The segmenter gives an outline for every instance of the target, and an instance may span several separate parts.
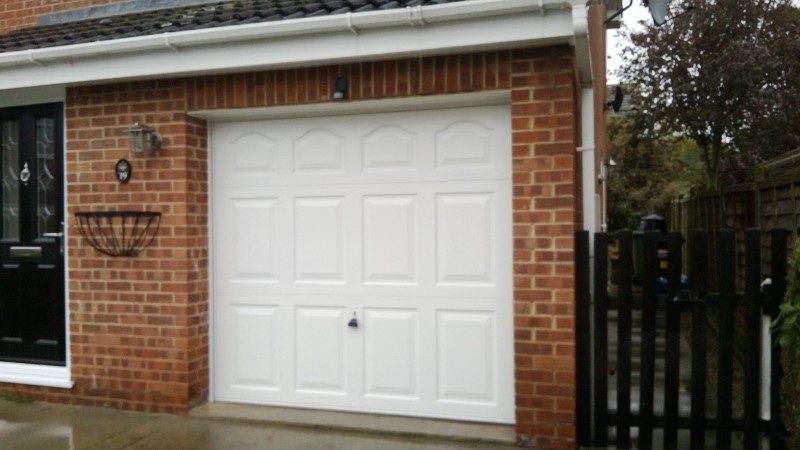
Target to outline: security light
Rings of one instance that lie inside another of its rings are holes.
[[[668,6],[668,0],[644,0],[644,4],[649,10],[653,19],[655,26],[661,26],[667,22]]]
[[[348,79],[344,76],[339,76],[335,81],[333,97],[336,100],[343,100],[347,99],[348,83]]]

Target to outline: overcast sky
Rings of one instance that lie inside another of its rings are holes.
[[[615,72],[620,67],[621,63],[620,55],[624,42],[619,32],[624,28],[607,30],[607,49],[608,59],[607,63],[608,77],[608,84],[616,84],[619,80]],[[640,30],[639,21],[644,20],[652,20],[649,13],[648,9],[643,6],[640,0],[634,0],[632,6],[623,13],[622,18],[622,26],[632,30]],[[623,0],[626,5],[627,1]]]

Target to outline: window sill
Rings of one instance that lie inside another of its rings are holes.
[[[71,379],[70,369],[66,367],[27,364],[4,362],[0,362],[0,383],[10,383],[40,386],[69,389],[73,387],[74,383]]]

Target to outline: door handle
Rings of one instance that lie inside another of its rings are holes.
[[[28,167],[27,161],[24,165],[24,166],[19,175],[19,178],[22,182],[26,187],[31,176],[31,172]]]
[[[60,242],[59,249],[60,255],[63,256],[65,251],[64,246],[64,239],[63,241],[64,233],[64,222],[60,222],[60,226],[61,232],[55,232],[43,233],[41,237],[50,238],[58,238]]]

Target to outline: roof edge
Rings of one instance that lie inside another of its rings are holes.
[[[347,31],[357,34],[361,31],[392,27],[423,27],[428,24],[511,15],[529,12],[544,13],[549,10],[568,10],[573,7],[569,0],[469,0],[461,2],[430,6],[344,14],[340,15],[295,19],[174,32],[45,48],[0,53],[0,70],[11,65],[24,64],[42,65],[54,60],[65,59],[73,60],[83,57],[167,48],[174,50],[198,45],[225,44],[240,41],[280,38],[314,34]]]
[[[575,44],[572,11],[574,2],[562,0],[468,0],[463,2],[431,6],[348,14],[187,31],[0,54],[0,85],[7,89],[64,84],[78,84],[124,80],[255,70],[283,67],[298,67],[352,61],[359,61],[496,49],[561,44]],[[459,26],[459,32],[453,33],[453,26]],[[263,51],[268,42],[270,52]]]

